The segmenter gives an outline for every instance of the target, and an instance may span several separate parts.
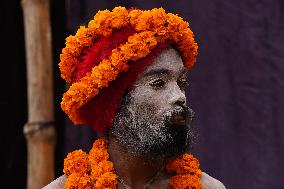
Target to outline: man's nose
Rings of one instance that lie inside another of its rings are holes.
[[[170,91],[170,98],[169,98],[171,105],[175,105],[184,106],[186,105],[186,98],[185,94],[180,88],[177,83],[176,83],[172,85]]]

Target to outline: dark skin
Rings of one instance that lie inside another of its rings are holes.
[[[128,153],[126,149],[116,141],[115,137],[109,137],[108,142],[108,150],[110,157],[111,161],[113,162],[116,173],[121,179],[125,181],[125,183],[133,189],[142,189],[148,182],[149,186],[148,188],[162,188],[164,189],[171,188],[169,183],[170,181],[170,176],[164,168],[165,162],[163,161],[155,161],[150,162],[143,159],[143,157],[134,156]],[[118,181],[118,189],[123,189],[126,187]]]

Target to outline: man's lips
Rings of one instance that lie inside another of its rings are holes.
[[[170,123],[171,123],[175,125],[185,125],[186,122],[187,112],[184,108],[179,108],[175,110],[172,113],[172,114],[169,119]]]
[[[195,114],[193,110],[187,107],[177,106],[179,107],[177,107],[171,111],[170,112],[167,117],[167,120],[170,124],[175,125],[186,125],[187,123],[190,124],[194,117],[194,113]]]

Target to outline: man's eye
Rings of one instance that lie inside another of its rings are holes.
[[[151,82],[150,81],[150,86],[158,88],[159,87],[161,87],[165,85],[165,83],[162,79],[158,79],[156,80],[155,80]]]

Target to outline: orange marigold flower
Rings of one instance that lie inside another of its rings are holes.
[[[77,173],[72,173],[72,174],[68,176],[66,181],[65,184],[65,188],[68,189],[92,189],[92,186],[90,177],[86,174],[82,175]]]
[[[67,175],[69,175],[73,173],[84,174],[85,174],[90,171],[90,166],[88,160],[88,155],[84,152],[81,150],[75,150],[67,155],[67,156],[64,160],[64,168],[63,172]]]
[[[91,165],[94,165],[103,160],[107,160],[109,157],[109,155],[107,151],[103,149],[92,149],[89,153],[90,161]]]
[[[115,7],[112,11],[112,17],[111,24],[112,28],[120,28],[127,25],[128,24],[128,20],[127,15],[128,17],[128,12],[125,7],[118,6],[120,7]]]
[[[129,12],[128,17],[130,24],[135,28],[137,24],[139,21],[139,19],[138,19],[141,14],[143,14],[143,12],[144,11],[135,9],[133,10],[132,10]]]
[[[110,172],[114,172],[114,170],[113,163],[109,161],[104,160],[100,162],[96,165],[93,164],[92,166],[91,177],[93,181],[96,181],[99,177],[105,173]]]
[[[152,27],[151,26],[150,21],[152,17],[151,12],[150,10],[145,10],[147,11],[143,11],[142,14],[139,15],[138,20],[139,20],[136,24],[135,22],[135,27],[136,31],[141,31],[150,30],[148,29]]]
[[[91,22],[89,22],[88,27],[96,30],[100,28],[100,27],[104,27],[105,29],[109,23],[111,15],[111,12],[108,10],[104,10],[102,11],[98,11]]]
[[[130,54],[133,55],[132,52],[132,51],[129,47],[129,43],[127,43],[123,45],[118,46],[120,47],[112,50],[112,53],[109,59],[109,62],[114,70],[117,70],[118,73],[117,74],[122,71],[127,71],[128,69],[127,59],[128,60],[132,59],[131,58],[131,56],[127,56]]]
[[[182,156],[174,160],[170,160],[167,165],[167,168],[168,172],[172,173],[183,174],[194,174],[198,172],[199,168],[199,164],[198,160],[192,155],[187,153]]]
[[[76,37],[77,36],[74,36],[70,35],[70,36],[66,38],[66,44],[65,42],[66,46],[65,49],[70,55],[71,56],[79,56],[81,52],[81,48],[82,49],[79,42]]]
[[[162,8],[155,8],[151,10],[152,19],[151,20],[153,27],[158,28],[162,27],[160,26],[165,26],[165,20],[166,22],[167,15],[164,9]]]
[[[81,27],[77,30],[76,37],[77,40],[81,46],[91,46],[92,44],[93,33],[92,30],[89,29],[84,26],[79,26]]]
[[[93,143],[93,147],[91,148],[95,148],[106,149],[107,145],[107,141],[105,139],[101,138],[99,139],[98,139]]]
[[[117,183],[117,177],[114,173],[110,172],[106,172],[108,173],[105,173],[99,177],[97,181],[95,183],[95,189],[116,189]]]
[[[89,153],[89,160],[91,164],[91,166],[94,166],[98,164],[99,162],[104,161],[109,159],[109,155],[107,151],[107,144],[105,140],[103,139],[97,139],[93,144],[93,146]]]
[[[186,175],[177,175],[172,177],[171,180],[170,185],[171,185],[173,189],[201,189],[201,186],[200,177],[196,175],[184,174]]]

